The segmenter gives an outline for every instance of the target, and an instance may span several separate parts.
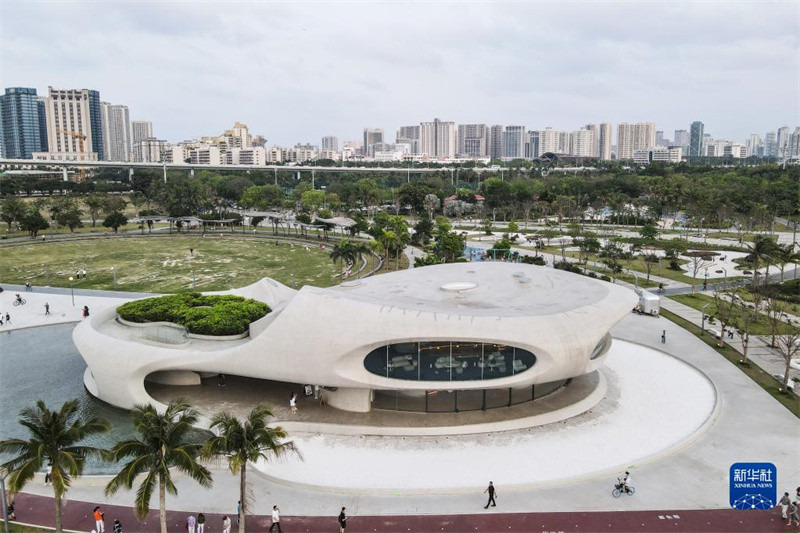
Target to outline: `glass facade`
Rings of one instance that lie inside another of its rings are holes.
[[[470,381],[495,379],[516,375],[529,369],[537,362],[534,354],[526,350],[502,344],[486,343],[478,343],[466,341],[423,341],[392,344],[373,349],[364,359],[364,366],[370,372],[379,376],[395,379],[415,381]]]
[[[43,151],[42,139],[41,135],[43,126],[40,122],[39,106],[36,89],[32,88],[15,87],[5,89],[5,94],[0,96],[0,128],[3,157],[14,159],[31,159],[33,152]]]
[[[92,150],[98,154],[98,159],[102,161],[106,160],[106,152],[104,144],[101,104],[99,91],[93,90],[88,90],[88,99],[90,119]]]

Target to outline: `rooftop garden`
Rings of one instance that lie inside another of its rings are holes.
[[[232,295],[204,295],[194,292],[132,301],[117,307],[117,313],[125,320],[137,323],[160,322],[171,322],[185,327],[189,333],[218,336],[242,334],[248,331],[249,324],[263,317],[270,312],[270,308],[263,302]]]

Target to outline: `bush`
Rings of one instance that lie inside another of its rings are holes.
[[[137,323],[158,322],[164,321],[182,325],[191,333],[207,335],[234,335],[248,332],[249,324],[268,314],[271,310],[265,303],[232,295],[220,295],[206,296],[199,293],[182,293],[167,296],[137,300],[122,305],[116,309],[122,319]]]
[[[522,256],[522,262],[526,264],[532,264],[542,266],[546,266],[546,261],[543,256]]]
[[[680,265],[677,260],[673,259],[669,261],[669,268],[672,270],[680,271],[681,269]]]
[[[554,263],[554,268],[578,274],[583,274],[582,269],[573,263],[565,260],[561,260]]]

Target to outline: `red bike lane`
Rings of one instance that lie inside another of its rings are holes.
[[[643,532],[647,533],[676,532],[736,532],[759,533],[795,531],[781,519],[779,509],[764,511],[741,511],[730,509],[711,509],[707,510],[684,510],[534,513],[502,513],[496,510],[473,514],[445,515],[354,516],[348,518],[347,533],[375,533],[446,532],[455,533],[478,532],[490,533],[511,532],[564,533],[569,532]],[[17,495],[15,505],[18,522],[53,528],[55,512],[53,498],[22,493]],[[124,533],[157,533],[159,529],[158,511],[151,511],[146,521],[137,521],[131,507],[99,504],[106,515],[105,528],[107,532],[113,531],[113,520],[120,519]],[[282,516],[281,523],[283,532],[339,532],[336,517],[339,509],[333,509],[330,517]],[[97,503],[70,500],[63,505],[63,524],[65,529],[90,533],[95,525],[91,512]],[[168,532],[185,532],[188,512],[167,511]],[[248,516],[247,532],[266,532],[271,524],[270,516]],[[222,530],[222,514],[206,513],[206,533],[216,533]],[[236,516],[228,515],[231,519],[236,532]]]

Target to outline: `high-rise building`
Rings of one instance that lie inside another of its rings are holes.
[[[564,143],[565,137],[564,132],[547,127],[545,130],[540,130],[538,133],[538,139],[539,149],[535,156],[538,157],[546,153],[566,153],[569,151],[568,140],[568,133],[566,136],[566,143]]]
[[[645,123],[636,123],[632,124],[626,123],[621,123],[618,125],[617,146],[617,159],[633,159],[635,150],[645,150],[655,146],[655,124],[650,121]]]
[[[383,130],[379,128],[365,128],[363,135],[364,140],[363,143],[363,155],[367,157],[373,157],[375,149],[374,144],[384,144]]]
[[[454,122],[442,121],[437,118],[432,122],[424,122],[420,124],[420,152],[430,157],[439,159],[455,157],[457,147],[456,140],[456,131]]]
[[[776,138],[777,148],[778,153],[777,154],[780,159],[784,159],[788,157],[789,151],[788,149],[789,145],[789,140],[790,132],[788,126],[783,126],[778,129]]]
[[[46,139],[43,147],[42,138],[42,128],[38,97],[35,88],[12,87],[5,89],[5,94],[0,96],[0,152],[5,158],[16,159],[31,159],[34,152],[46,151]]]
[[[475,158],[484,157],[488,155],[489,149],[489,128],[484,124],[463,124],[458,126],[458,140],[457,155]]]
[[[800,127],[796,127],[793,133],[789,135],[788,145],[789,143],[788,152],[788,158],[795,158],[800,157]]]
[[[398,129],[396,135],[396,144],[407,144],[410,148],[410,153],[415,155],[420,153],[420,147],[419,143],[420,137],[420,128],[419,124],[414,126],[403,126]]]
[[[49,87],[49,92],[46,102],[46,112],[48,139],[48,152],[35,157],[39,159],[74,160],[103,160],[105,156],[102,121],[102,110],[98,91],[83,89],[76,90],[72,89],[65,90]]]
[[[598,149],[598,155],[601,160],[611,160],[612,130],[612,123],[604,122],[600,124],[599,131],[599,138],[597,139]]]
[[[531,159],[536,158],[540,156],[539,135],[539,131],[529,131],[525,149],[526,150],[525,155],[526,159]]]
[[[147,138],[139,141],[133,145],[133,154],[139,154],[140,160],[137,162],[158,163],[164,161],[164,154],[167,149],[167,141],[153,138]]]
[[[747,152],[747,156],[763,157],[764,153],[764,145],[759,134],[751,134],[746,142]]]
[[[690,126],[690,134],[689,157],[698,157],[704,155],[704,124],[700,121],[693,121]]]
[[[154,138],[152,122],[148,121],[132,121],[131,124],[132,136],[133,158],[134,162],[148,162],[143,151],[142,141]]]
[[[663,146],[665,147],[669,145],[669,141],[668,140],[664,138],[664,132],[661,130],[657,130],[655,133],[655,146]]]
[[[334,136],[323,136],[321,142],[321,150],[325,151],[329,151],[338,152],[338,137]]]
[[[690,140],[690,135],[688,131],[680,129],[674,131],[674,140],[673,145],[677,146],[686,147],[688,148]]]
[[[503,157],[506,159],[519,159],[525,157],[525,145],[526,139],[525,126],[513,126],[506,126],[503,135]]]
[[[503,156],[503,137],[504,127],[501,125],[494,125],[490,127],[489,150],[489,154],[490,158],[500,160]]]
[[[765,144],[764,151],[766,157],[778,157],[778,149],[776,135],[776,131],[766,132],[765,139]]]
[[[101,107],[103,130],[103,137],[106,156],[106,160],[127,162],[132,159],[132,141],[128,107],[123,105],[113,105],[107,102],[101,102]]]
[[[575,131],[570,134],[569,153],[571,155],[586,157],[596,157],[597,147],[594,130],[587,127],[587,128]]]
[[[48,145],[47,120],[46,113],[46,97],[38,97],[37,102],[41,143],[41,151],[46,152],[49,150]]]

